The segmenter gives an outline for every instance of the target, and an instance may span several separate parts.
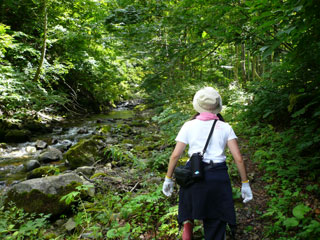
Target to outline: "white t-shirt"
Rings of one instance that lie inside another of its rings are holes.
[[[194,153],[198,152],[202,152],[204,147],[214,120],[204,121],[195,119],[185,123],[180,130],[175,140],[189,145],[188,153],[189,157]],[[231,126],[227,123],[221,121],[217,121],[214,131],[206,151],[204,155],[204,161],[208,163],[212,161],[216,163],[223,162],[226,160],[225,152],[224,152],[227,141],[237,138]]]

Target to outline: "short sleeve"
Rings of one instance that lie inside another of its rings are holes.
[[[188,134],[187,136],[188,130],[187,132],[188,126],[187,121],[181,128],[175,140],[176,141],[182,142],[186,144],[188,144],[189,143],[188,138]]]
[[[228,141],[233,139],[237,139],[237,137],[233,129],[232,128],[231,126],[229,132],[228,137]]]

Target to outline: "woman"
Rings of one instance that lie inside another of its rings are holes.
[[[197,182],[186,188],[181,187],[179,194],[179,206],[178,219],[179,225],[184,224],[182,239],[187,240],[192,239],[193,220],[198,219],[203,220],[204,232],[206,240],[221,240],[225,239],[226,225],[227,223],[234,231],[236,223],[234,206],[232,196],[232,190],[225,161],[226,157],[224,151],[226,144],[230,150],[237,166],[242,182],[241,193],[245,203],[253,199],[252,193],[246,173],[245,166],[237,142],[237,137],[230,125],[218,119],[219,114],[222,109],[222,101],[218,92],[210,87],[205,87],[196,93],[193,100],[193,107],[199,113],[196,118],[185,123],[182,127],[176,138],[176,146],[170,158],[166,177],[163,186],[163,193],[167,196],[171,196],[173,191],[174,183],[172,179],[173,173],[178,160],[188,144],[189,145],[188,154],[190,157],[193,153],[202,152],[214,120],[218,120],[216,124],[208,146],[203,158],[203,163],[205,171],[205,175],[204,180]]]

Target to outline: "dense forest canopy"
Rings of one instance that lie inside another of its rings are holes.
[[[21,124],[25,118],[39,121],[39,111],[56,115],[71,113],[102,112],[115,106],[119,102],[137,97],[147,99],[161,113],[159,118],[180,119],[179,112],[191,113],[190,101],[195,90],[206,85],[215,86],[222,94],[224,103],[238,120],[242,135],[248,137],[250,146],[257,148],[253,156],[267,172],[266,180],[275,184],[269,189],[271,195],[281,194],[285,202],[296,191],[302,191],[305,182],[316,183],[319,179],[320,103],[320,2],[315,0],[135,0],[3,0],[0,4],[0,119],[3,125],[0,129],[13,123]],[[302,238],[311,234],[312,226],[319,226],[319,212],[309,217],[303,224],[293,218],[289,208],[307,198],[298,194],[295,200],[290,200],[287,205],[275,199],[267,217],[273,217],[277,222],[270,234],[298,227]],[[174,126],[166,124],[164,130],[176,128],[178,124]],[[287,214],[286,218],[277,211]]]

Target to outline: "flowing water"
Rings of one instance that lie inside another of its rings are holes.
[[[10,144],[0,144],[0,188],[15,180],[23,179],[26,174],[23,169],[26,162],[30,160],[37,160],[40,154],[43,150],[35,148],[37,140],[42,140],[48,143],[48,145],[63,150],[64,145],[70,147],[77,143],[80,139],[87,138],[96,133],[101,126],[112,125],[123,120],[133,117],[133,110],[128,109],[124,104],[124,106],[120,106],[115,110],[107,114],[96,114],[85,117],[80,117],[76,119],[72,119],[58,125],[53,128],[51,133],[40,135],[36,135],[32,136],[30,141],[22,143]],[[64,162],[54,162],[53,164],[62,165]]]

